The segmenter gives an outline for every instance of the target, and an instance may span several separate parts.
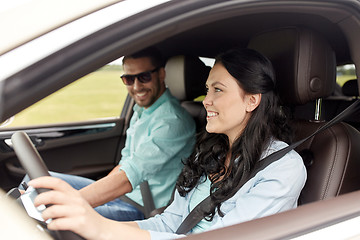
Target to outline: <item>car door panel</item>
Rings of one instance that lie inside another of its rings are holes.
[[[13,184],[17,185],[26,172],[21,167],[12,149],[10,138],[15,131],[26,131],[38,150],[49,170],[54,171],[85,176],[96,179],[109,172],[119,160],[120,153],[125,141],[124,126],[125,122],[125,118],[115,118],[110,120],[100,120],[83,123],[55,125],[50,125],[39,128],[15,129],[9,129],[5,131],[0,131],[0,163],[7,173],[12,183],[6,183],[1,176],[1,187],[6,188]]]

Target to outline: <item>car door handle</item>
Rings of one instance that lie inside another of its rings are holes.
[[[30,136],[30,138],[35,147],[38,147],[44,145],[44,140],[36,136]],[[4,140],[4,141],[9,147],[13,149],[13,145],[11,139],[9,138],[7,139]]]

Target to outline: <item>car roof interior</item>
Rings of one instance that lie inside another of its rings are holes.
[[[343,33],[337,24],[335,24],[328,19],[322,16],[306,13],[282,13],[281,12],[252,14],[230,17],[222,20],[211,22],[178,34],[163,41],[159,45],[165,54],[171,53],[172,55],[183,54],[195,54],[199,56],[209,57],[213,57],[223,50],[234,47],[247,47],[249,40],[255,35],[266,30],[290,26],[305,26],[323,35],[329,42],[335,52],[337,57],[337,61],[339,65],[351,62],[350,59],[347,41]]]

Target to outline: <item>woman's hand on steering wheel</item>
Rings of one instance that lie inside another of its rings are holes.
[[[43,205],[49,206],[41,213],[44,220],[52,219],[47,227],[51,230],[70,230],[82,236],[87,239],[100,239],[100,235],[104,232],[107,220],[96,212],[81,195],[80,192],[74,189],[66,182],[60,179],[48,176],[40,177],[30,181],[29,185],[35,188],[44,188],[53,190],[39,194],[34,201],[36,207]]]

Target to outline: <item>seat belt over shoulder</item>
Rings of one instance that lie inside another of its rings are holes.
[[[318,133],[324,130],[341,121],[350,115],[360,110],[360,100],[358,99],[352,104],[331,120],[322,126],[313,133],[305,138],[294,143],[288,146],[269,155],[261,160],[257,162],[254,168],[251,172],[245,172],[242,177],[237,186],[233,190],[226,198],[225,201],[234,196],[237,191],[249,180],[255,176],[258,172],[264,169],[269,165],[277,160],[281,158],[285,155],[290,151],[309,139]],[[208,212],[210,204],[211,198],[212,197],[208,196],[194,208],[184,220],[179,227],[176,232],[178,234],[186,234],[201,221],[204,217],[204,212]]]

